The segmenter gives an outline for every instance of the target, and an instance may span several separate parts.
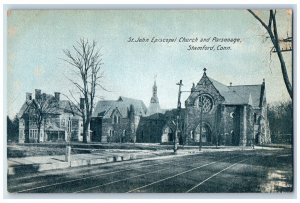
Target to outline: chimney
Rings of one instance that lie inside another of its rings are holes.
[[[60,92],[54,92],[55,98],[57,101],[60,101]]]
[[[32,100],[32,93],[26,93],[26,101]]]
[[[80,98],[80,109],[84,109],[84,98]]]
[[[41,90],[39,89],[35,89],[35,99],[40,99],[41,97]]]
[[[230,86],[232,86],[232,82],[230,82]]]

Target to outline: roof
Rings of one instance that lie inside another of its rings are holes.
[[[79,114],[79,113],[75,105],[70,102],[71,101],[65,100],[58,100],[60,101],[55,100],[54,101],[55,97],[49,94],[47,94],[43,93],[43,94],[47,99],[47,101],[55,102],[55,107],[51,107],[51,111],[49,107],[49,111],[45,111],[50,114],[62,114],[66,112],[77,114]],[[20,110],[18,114],[19,117],[22,117],[25,112],[34,104],[39,103],[36,99],[33,99],[25,101]]]
[[[130,110],[130,106],[132,105],[134,110],[135,115],[144,116],[146,115],[147,109],[143,101],[125,97],[121,96],[116,100],[103,100],[98,102],[94,111],[92,115],[92,117],[97,117],[99,116],[105,118],[110,118],[113,111],[117,108],[123,118],[127,118]]]
[[[245,85],[231,86],[227,86],[213,79],[209,78],[209,79],[213,84],[215,87],[225,99],[225,100],[224,104],[233,105],[237,105],[250,104],[254,106],[259,106],[260,102],[261,93],[262,85]]]
[[[211,78],[206,76],[206,74],[204,74],[202,78],[206,77],[211,81],[213,85],[225,99],[224,104],[231,105],[242,105],[249,104],[255,107],[259,107],[260,105],[261,98],[263,87],[262,89],[263,84],[253,85],[243,85],[231,86],[227,86]]]
[[[237,86],[228,86],[232,93],[238,95],[240,99],[239,98],[240,103],[243,103],[248,104],[249,102],[249,97],[251,97],[252,101],[252,105],[258,107],[260,104],[261,97],[261,93],[262,85],[241,85]]]
[[[227,87],[229,86],[227,86],[209,77],[207,78],[212,82],[216,89],[220,92],[226,92],[231,90]]]

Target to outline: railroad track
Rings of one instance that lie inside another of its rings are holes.
[[[196,157],[198,156],[187,157],[183,160],[177,161],[173,159],[162,163],[152,163],[138,167],[133,168],[130,166],[124,167],[120,169],[109,172],[106,172],[91,176],[80,178],[76,178],[72,180],[57,182],[52,184],[42,185],[21,190],[15,192],[22,193],[41,192],[48,191],[54,188],[54,191],[60,188],[71,187],[75,184],[80,185],[83,181],[83,184],[89,181],[94,181],[98,178],[106,176],[113,176],[121,174],[128,172],[136,172],[139,174],[123,178],[118,178],[114,180],[102,183],[101,181],[98,181],[102,184],[97,184],[90,187],[85,187],[78,190],[72,191],[73,193],[92,192],[98,189],[115,184],[136,179],[142,177],[152,176],[152,174],[159,174],[166,171],[170,170],[175,167],[179,168],[182,167],[187,167],[188,169],[181,170],[180,172],[172,175],[165,176],[157,180],[145,185],[132,189],[126,192],[140,192],[140,190],[159,183],[181,176],[211,165],[218,164],[221,162],[229,160],[234,160],[242,156],[234,156],[234,157],[215,159],[212,160],[210,156],[206,158],[202,156]],[[196,166],[187,166],[186,162],[190,160],[196,162]],[[196,160],[201,160],[202,164],[197,164]],[[232,167],[238,163],[234,163],[225,169]],[[138,169],[142,169],[141,171],[137,171]]]

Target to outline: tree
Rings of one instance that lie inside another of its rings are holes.
[[[289,102],[285,102],[275,103],[271,105],[268,105],[268,118],[269,122],[272,141],[274,143],[289,143],[289,141],[292,141],[293,129],[293,105],[291,101],[287,101]]]
[[[31,105],[30,106],[33,111],[31,115],[32,115],[32,118],[30,119],[33,119],[37,127],[38,131],[38,139],[37,141],[39,144],[40,140],[40,135],[42,124],[43,124],[45,128],[46,120],[46,119],[51,117],[57,110],[60,107],[56,98],[50,95],[44,93],[39,95],[38,96],[38,97],[34,99]]]
[[[257,15],[251,10],[249,8],[248,10],[260,23],[267,31],[272,42],[280,62],[281,66],[281,70],[285,85],[289,94],[291,99],[293,98],[293,92],[291,83],[289,79],[286,66],[285,61],[282,54],[282,50],[280,46],[280,40],[278,36],[276,18],[276,10],[270,10],[268,25]]]
[[[15,117],[12,121],[7,115],[7,141],[10,142],[17,142],[18,140],[18,136],[19,136],[18,132],[19,126],[19,120],[16,115]]]
[[[94,107],[94,101],[96,94],[97,86],[105,90],[105,88],[100,84],[100,80],[103,76],[102,67],[102,60],[100,50],[96,48],[96,43],[94,40],[91,44],[88,40],[80,39],[76,46],[74,44],[71,52],[68,48],[63,51],[66,57],[64,61],[71,65],[73,71],[78,78],[78,80],[68,78],[73,85],[79,90],[80,94],[80,101],[78,101],[72,92],[73,91],[69,91],[71,98],[67,97],[74,104],[76,104],[76,108],[80,113],[83,120],[83,142],[87,144],[87,138],[89,134],[89,128],[91,120],[92,115],[92,111]]]

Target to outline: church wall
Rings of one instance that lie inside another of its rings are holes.
[[[247,106],[247,139],[246,144],[247,146],[251,146],[252,145],[254,141],[254,136],[253,138],[254,132],[254,117],[253,110],[251,106]]]
[[[240,136],[241,136],[241,130],[242,124],[240,124],[241,118],[241,108],[238,106],[234,105],[228,106],[228,105],[222,107],[221,117],[221,121],[220,130],[221,136],[220,144],[227,145],[238,145]]]
[[[187,140],[185,141],[189,144],[195,144],[200,141],[199,140],[191,138],[191,132],[195,133],[195,131],[197,127],[200,123],[200,112],[201,114],[200,108],[194,107],[189,107],[191,108],[187,108],[187,113],[186,120],[187,118],[186,126],[187,124],[186,132],[185,132],[187,136],[186,138]],[[218,107],[216,106],[215,105],[211,111],[211,112],[206,113],[202,113],[202,123],[205,124],[210,127],[211,132],[211,136],[213,143],[215,140],[215,138],[217,134],[217,128],[219,128],[219,123],[221,122],[217,122],[217,113]]]
[[[108,119],[103,119],[102,126],[102,133],[101,142],[129,142],[130,134],[130,124],[129,126],[130,119],[126,118],[121,118],[119,123],[113,124],[111,118],[106,118]],[[124,135],[124,131],[125,129],[125,133]]]

